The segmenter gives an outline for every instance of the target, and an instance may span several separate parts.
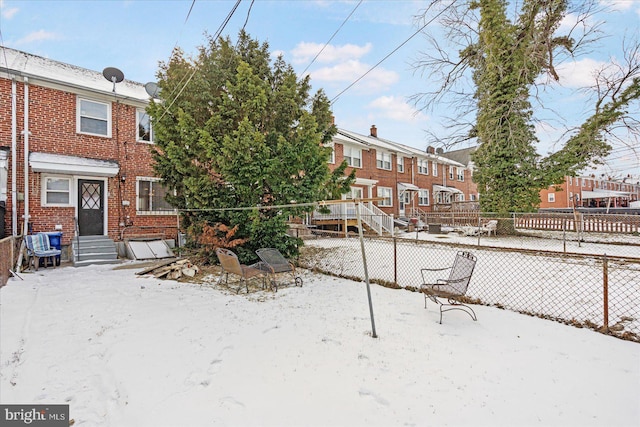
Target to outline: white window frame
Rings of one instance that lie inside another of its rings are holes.
[[[151,118],[148,114],[144,109],[136,109],[136,141],[143,143],[154,144],[154,140],[153,127]],[[148,121],[149,131],[149,140],[146,140],[140,137],[140,129],[141,115],[146,116]]]
[[[424,159],[418,159],[417,163],[418,173],[421,174],[425,175],[429,175],[429,164],[428,160]]]
[[[457,180],[460,182],[464,182],[464,168],[457,167],[456,169],[457,175]]]
[[[449,168],[449,178],[450,180],[454,180],[454,166],[450,165]]]
[[[362,168],[362,150],[354,147],[347,146],[343,146],[343,156],[349,166],[356,168]],[[358,161],[356,166],[354,160],[357,159]]]
[[[391,155],[392,154],[381,151],[376,151],[376,165],[378,169],[387,170],[392,170]]]
[[[438,163],[434,161],[432,161],[432,175],[435,176],[433,177],[438,176]]]
[[[74,206],[75,195],[74,190],[74,182],[73,177],[64,175],[55,175],[43,174],[41,177],[41,207],[70,207]],[[62,180],[67,181],[68,185],[68,191],[48,190],[47,184],[51,179],[58,180]],[[48,193],[68,193],[68,203],[47,203],[47,197]]]
[[[430,204],[430,197],[429,190],[427,189],[420,189],[418,192],[418,205],[421,206],[429,206]]]
[[[378,201],[378,206],[383,207],[392,207],[393,205],[393,189],[389,187],[377,187],[377,196],[383,198],[383,200]]]
[[[157,182],[162,182],[162,178],[152,177],[146,177],[140,176],[136,178],[136,215],[174,215],[176,212],[175,208],[164,210],[153,210],[153,204],[152,206],[153,196],[152,191],[149,195],[150,199],[149,202],[150,210],[141,210],[140,203],[140,183],[143,182],[145,183],[150,182],[152,183]],[[152,186],[153,189],[153,183]]]
[[[396,156],[397,171],[401,173],[405,172],[404,171],[404,157],[399,155]]]
[[[82,134],[94,135],[104,137],[111,138],[112,134],[112,120],[111,103],[98,101],[96,100],[81,97],[77,97],[76,107],[76,132]],[[84,131],[82,129],[82,118],[85,118],[106,121],[106,134],[96,133]],[[106,112],[106,119],[100,117],[96,117],[86,116],[81,114],[82,110],[82,106],[83,102],[86,102],[105,106]]]
[[[333,164],[335,164],[335,145],[331,145],[331,151],[328,163]]]
[[[555,203],[555,193],[549,192],[547,196],[548,202],[549,203]]]
[[[470,194],[470,201],[475,201],[476,199],[476,195],[474,194]]]

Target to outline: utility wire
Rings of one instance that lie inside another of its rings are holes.
[[[160,120],[164,117],[171,107],[187,86],[198,70],[197,66],[194,66],[193,70],[189,76],[187,80],[173,99],[168,106],[164,109],[163,113],[158,120]],[[229,13],[216,32],[214,39],[218,38],[228,23],[240,4],[242,0],[237,0],[234,6]]]
[[[408,38],[367,71],[361,76],[349,85],[343,90],[334,97],[330,102],[332,106],[340,96],[356,84],[377,67],[407,43],[414,37],[430,24],[444,13],[448,9],[456,2],[453,0],[450,4],[443,9],[421,27]]]
[[[342,28],[345,24],[350,18],[356,10],[359,7],[363,0],[360,0],[358,3],[351,12],[342,23],[339,27],[325,44],[322,48],[315,56],[312,60],[302,72],[301,75],[305,75],[304,74],[315,61],[337,34]]]

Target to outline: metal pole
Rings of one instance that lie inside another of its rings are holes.
[[[608,259],[605,253],[603,260],[603,301],[604,321],[603,319],[604,325],[604,329],[607,333],[609,331],[609,327],[608,298]]]
[[[397,286],[398,283],[397,276],[398,267],[397,269],[397,241],[396,237],[393,237],[394,258],[394,282]]]
[[[370,287],[366,257],[364,246],[364,241],[362,225],[360,211],[360,207],[358,203],[356,205],[357,222],[358,224],[359,235],[361,250],[363,261],[365,280],[367,291],[368,301],[371,321],[372,329],[372,337],[377,339],[374,317]]]
[[[563,218],[563,252],[566,253],[566,218]]]

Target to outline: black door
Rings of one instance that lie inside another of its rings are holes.
[[[104,182],[91,180],[78,180],[78,215],[79,233],[81,236],[94,235],[104,235],[104,213],[103,196]]]

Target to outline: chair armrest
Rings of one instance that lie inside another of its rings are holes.
[[[422,280],[424,285],[428,281],[425,276],[425,272],[432,272],[443,271],[451,269],[453,267],[445,267],[443,268],[423,268],[419,271],[421,271]],[[440,280],[436,280],[437,283]]]

